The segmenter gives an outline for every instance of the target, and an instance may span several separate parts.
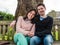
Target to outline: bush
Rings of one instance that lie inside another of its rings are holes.
[[[0,20],[12,20],[10,21],[14,20],[14,16],[11,14],[5,12],[1,12],[0,10]]]
[[[4,34],[0,34],[0,41],[3,40],[13,41],[14,33],[15,35],[15,30],[13,28],[9,27],[7,28],[9,28],[8,31],[9,32],[7,32],[3,35]]]
[[[13,28],[9,27],[9,29],[7,33],[6,32],[6,36],[8,36],[8,40],[13,40],[13,37],[15,33],[15,30]]]

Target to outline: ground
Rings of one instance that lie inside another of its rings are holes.
[[[60,45],[60,41],[56,41],[52,44],[55,45]]]
[[[55,45],[60,45],[60,41],[56,41],[52,44]],[[11,45],[16,45],[14,44],[8,44]]]

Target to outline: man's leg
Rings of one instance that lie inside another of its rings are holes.
[[[38,45],[41,41],[41,39],[39,37],[35,36],[33,36],[30,40],[30,45]]]
[[[16,45],[28,45],[26,38],[23,34],[19,33],[16,33],[14,36],[14,42],[18,44]]]
[[[52,45],[53,41],[53,39],[51,35],[46,35],[46,37],[44,37],[44,45]]]

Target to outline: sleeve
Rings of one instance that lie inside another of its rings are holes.
[[[15,19],[14,22],[13,20],[10,24],[10,27],[14,28],[16,21]]]
[[[25,34],[29,32],[25,31],[25,29],[21,28],[22,18],[21,16],[19,17],[18,18],[16,26],[16,31],[17,33],[21,33],[25,35]]]

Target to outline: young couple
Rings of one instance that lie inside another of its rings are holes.
[[[16,32],[14,36],[14,42],[18,45],[29,45],[27,44],[32,45],[38,45],[42,40],[44,44],[45,45],[52,45],[53,41],[52,35],[51,32],[52,27],[53,23],[53,18],[49,16],[45,15],[46,8],[44,4],[38,4],[37,7],[37,13],[35,9],[30,9],[32,10],[28,11],[25,17],[19,16],[16,24]],[[11,24],[12,26],[15,22],[15,21]]]

